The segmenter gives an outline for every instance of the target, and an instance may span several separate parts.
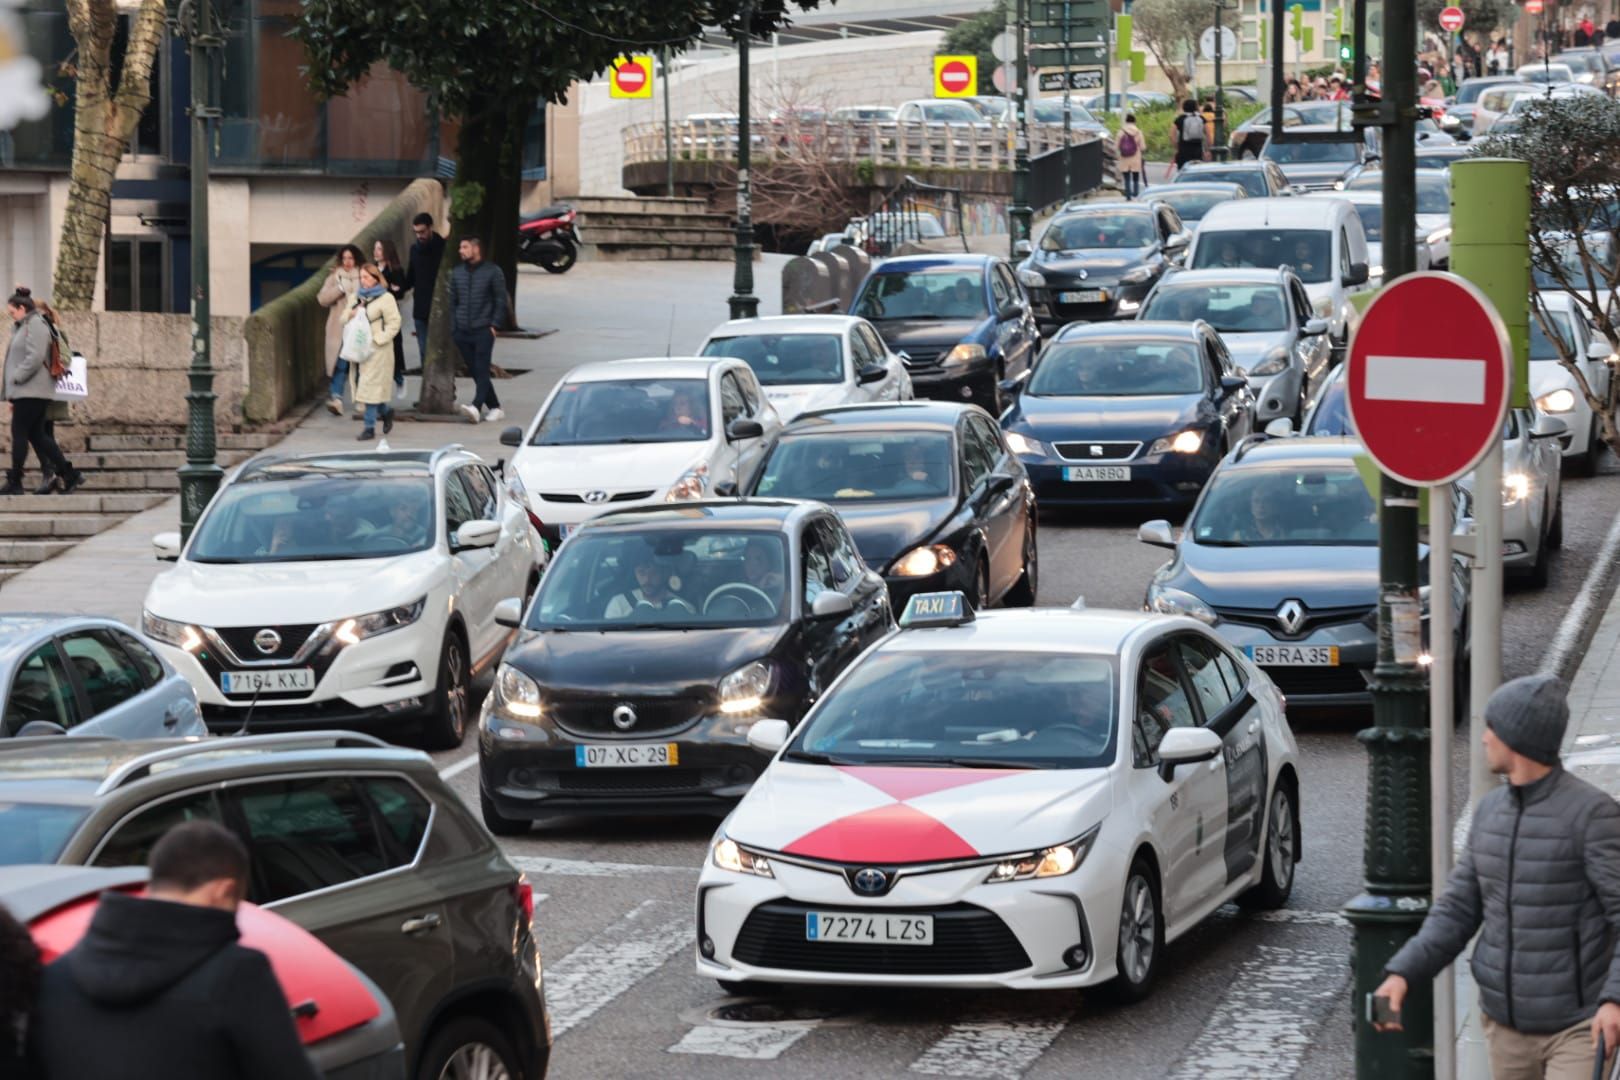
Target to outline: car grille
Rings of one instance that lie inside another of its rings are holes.
[[[1142,446],[1142,442],[1060,442],[1053,445],[1059,456],[1068,460],[1085,462],[1094,461],[1114,461],[1127,460],[1135,456]],[[1093,449],[1100,449],[1101,453],[1094,453]]]
[[[1302,696],[1322,694],[1360,694],[1369,690],[1363,668],[1350,666],[1331,667],[1267,667],[1263,669],[1285,696]]]
[[[805,937],[805,914],[828,906],[776,901],[759,905],[749,915],[732,947],[735,960],[754,966],[818,972],[913,975],[960,975],[1011,972],[1029,967],[1032,962],[1014,934],[998,916],[978,906],[965,904],[919,909],[880,908],[882,914],[926,914],[934,917],[934,944],[930,946],[864,944],[808,941]]]
[[[240,660],[252,662],[287,661],[297,654],[317,627],[317,623],[301,625],[280,625],[268,627],[281,636],[281,645],[276,651],[267,654],[260,651],[253,642],[254,636],[267,627],[261,626],[245,627],[215,627],[215,633]]]
[[[546,693],[544,699],[547,716],[561,729],[576,736],[617,738],[634,740],[684,731],[708,713],[712,703],[709,697],[697,693],[657,698],[628,698],[614,695],[556,694]],[[629,729],[621,729],[613,722],[613,712],[618,706],[629,704],[636,711],[636,721]]]
[[[1226,621],[1236,624],[1264,628],[1280,640],[1295,641],[1322,627],[1364,621],[1377,611],[1373,605],[1356,605],[1320,609],[1304,608],[1305,619],[1293,635],[1284,634],[1277,619],[1275,608],[1261,609],[1214,606],[1215,613]]]
[[[1052,315],[1064,322],[1081,321],[1105,321],[1113,316],[1112,302],[1066,304],[1054,302],[1048,305]]]
[[[547,502],[579,504],[586,501],[581,493],[558,492],[539,492],[540,498]],[[655,494],[653,489],[643,491],[628,491],[610,494],[605,502],[620,502],[635,501],[648,498]]]
[[[592,793],[626,795],[707,791],[725,783],[723,771],[677,768],[606,769],[586,769],[556,774],[555,790],[560,792],[586,794]]]
[[[904,350],[903,362],[908,371],[914,371],[934,369],[942,366],[944,359],[950,349],[938,350],[923,348]]]

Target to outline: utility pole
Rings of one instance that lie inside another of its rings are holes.
[[[1385,963],[1419,928],[1430,906],[1429,749],[1426,681],[1418,661],[1422,627],[1418,549],[1418,489],[1383,474],[1379,494],[1379,559],[1378,654],[1371,685],[1375,725],[1359,734],[1369,754],[1363,891],[1343,909],[1354,930],[1352,1000],[1359,1080],[1413,1080],[1433,1076],[1432,986],[1412,985],[1402,1007],[1402,1033],[1377,1033],[1369,1020],[1370,994],[1382,980]],[[1358,85],[1358,118],[1365,122],[1368,108],[1376,108],[1376,124],[1383,129],[1383,198],[1385,283],[1416,270],[1415,130],[1417,19],[1411,4],[1389,4],[1384,7],[1383,100],[1372,107]],[[1494,497],[1498,487],[1480,489],[1484,498]],[[1433,603],[1448,603],[1449,596],[1435,596]]]
[[[753,295],[753,255],[755,250],[751,217],[751,121],[749,71],[750,42],[755,3],[751,0],[744,6],[738,38],[739,78],[739,102],[737,188],[737,218],[735,248],[734,293],[729,299],[731,319],[749,319],[758,317],[758,298]]]
[[[1063,87],[1063,186],[1064,199],[1067,200],[1072,193],[1071,160],[1070,148],[1071,140],[1071,67],[1072,51],[1069,44],[1072,40],[1071,11],[1071,0],[1064,0],[1062,38],[1064,44]],[[1104,109],[1108,99],[1105,90]],[[1104,32],[1106,58],[1106,28]]]
[[[670,81],[670,50],[666,47],[660,50],[663,79],[664,138],[666,165],[666,196],[673,197],[675,193],[675,170],[673,154],[673,143],[671,118]]]
[[[1028,204],[1029,168],[1027,114],[1028,76],[1027,27],[1029,0],[1016,0],[1016,72],[1017,86],[1014,97],[1016,140],[1013,185],[1013,202],[1009,209],[1010,225],[1010,243],[1013,256],[1017,257],[1017,243],[1030,238],[1033,212]]]
[[[1214,145],[1211,149],[1213,160],[1226,161],[1228,149],[1227,145],[1226,116],[1224,105],[1223,71],[1222,64],[1223,45],[1221,17],[1223,12],[1232,9],[1227,7],[1224,0],[1214,0],[1214,34],[1215,124]]]
[[[208,207],[211,123],[221,112],[212,102],[213,54],[223,44],[213,25],[212,0],[183,0],[177,15],[179,30],[189,43],[191,99],[190,206],[192,352],[189,375],[186,463],[178,469],[181,497],[181,539],[185,542],[221,484],[223,471],[217,463],[211,342],[209,223]]]

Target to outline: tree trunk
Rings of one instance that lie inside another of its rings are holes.
[[[110,54],[118,23],[118,11],[112,0],[68,0],[69,27],[78,49],[75,82],[75,126],[70,179],[52,291],[52,303],[63,311],[88,310],[92,307],[102,244],[110,216],[110,191],[121,156],[151,98],[151,79],[157,51],[164,37],[164,0],[144,0],[133,20],[117,91],[113,93]]]
[[[507,325],[503,329],[516,329],[519,325],[516,315],[517,271],[517,231],[522,193],[522,154],[524,133],[535,106],[534,101],[519,97],[511,99],[505,108],[500,130],[499,162],[491,184],[488,206],[490,211],[487,255],[501,270],[508,286],[510,303]]]

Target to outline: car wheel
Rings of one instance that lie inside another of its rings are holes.
[[[973,594],[969,599],[975,611],[981,611],[986,609],[990,602],[990,593],[989,572],[987,563],[980,558],[973,585]]]
[[[430,749],[438,750],[455,748],[461,744],[465,733],[470,707],[471,693],[466,649],[459,634],[452,630],[446,636],[441,652],[438,680],[433,696],[433,706],[423,725],[423,742]]]
[[[1289,898],[1294,878],[1296,842],[1296,816],[1291,786],[1279,782],[1272,793],[1266,835],[1261,854],[1263,862],[1262,876],[1258,883],[1239,897],[1239,904],[1248,909],[1271,910],[1283,907]]]
[[[1534,588],[1539,589],[1545,588],[1550,582],[1550,553],[1551,549],[1550,538],[1544,535],[1538,544],[1535,559],[1526,576],[1529,585]]]
[[[1561,490],[1558,499],[1554,506],[1552,523],[1549,528],[1547,542],[1548,546],[1554,550],[1560,550],[1563,545],[1563,518]]]
[[[480,784],[480,812],[485,827],[491,834],[501,837],[511,837],[525,835],[530,831],[532,822],[524,819],[514,819],[503,816]]]
[[[1121,1002],[1134,1003],[1147,997],[1159,970],[1164,943],[1164,933],[1157,882],[1146,860],[1139,855],[1132,863],[1123,892],[1116,958],[1118,973],[1110,985],[1112,995]]]
[[[1019,578],[1007,595],[1004,602],[1008,607],[1030,607],[1035,606],[1038,586],[1038,554],[1035,519],[1032,513],[1026,527],[1026,535],[1023,554],[1023,569]]]
[[[1593,477],[1596,473],[1597,461],[1601,445],[1601,429],[1594,412],[1589,425],[1589,432],[1586,449],[1583,453],[1571,458],[1571,473],[1580,477]]]
[[[458,1017],[437,1030],[424,1050],[416,1074],[417,1080],[521,1080],[524,1075],[519,1058],[507,1036],[490,1022],[476,1017]]]

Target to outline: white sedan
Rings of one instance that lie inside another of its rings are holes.
[[[834,683],[793,733],[782,720],[756,721],[748,740],[777,756],[713,838],[698,885],[696,971],[740,992],[753,982],[1054,989],[1110,984],[1127,1001],[1145,997],[1164,963],[1165,947],[1229,900],[1267,909],[1282,906],[1290,894],[1300,847],[1297,751],[1278,692],[1267,676],[1194,619],[1137,612],[1040,610],[975,613],[958,592],[914,596],[896,633],[873,647]]]
[[[731,357],[743,360],[751,367],[784,424],[805,411],[839,405],[913,399],[911,379],[901,359],[887,348],[878,332],[865,319],[840,315],[794,315],[729,321],[715,328],[699,350],[702,355]]]
[[[1560,349],[1543,331],[1533,312],[1530,321],[1530,390],[1541,411],[1562,420],[1570,430],[1561,440],[1563,456],[1579,475],[1592,475],[1602,448],[1600,423],[1573,375],[1562,363]],[[1564,339],[1566,353],[1580,369],[1592,393],[1600,399],[1606,399],[1615,359],[1607,343],[1592,335],[1582,309],[1567,293],[1544,289],[1538,295],[1548,317]]]

